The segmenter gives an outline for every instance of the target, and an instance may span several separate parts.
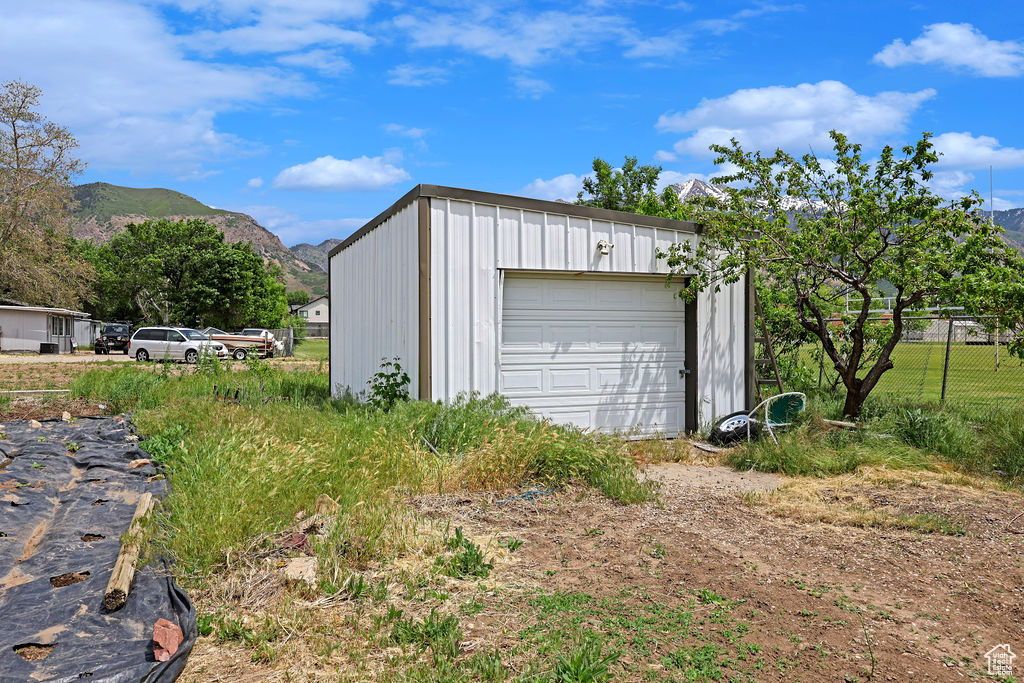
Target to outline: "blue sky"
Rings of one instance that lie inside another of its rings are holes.
[[[737,136],[748,148],[827,151],[827,130],[838,127],[873,153],[882,143],[903,144],[930,130],[944,155],[934,184],[949,197],[976,188],[988,197],[988,167],[995,167],[995,208],[1024,207],[1024,6],[1019,2],[900,2],[814,3],[601,1],[573,3],[377,2],[365,0],[178,0],[141,2],[48,0],[5,7],[0,33],[3,80],[21,78],[44,88],[43,112],[76,133],[89,168],[79,182],[102,181],[132,186],[173,188],[214,206],[249,212],[291,244],[345,236],[419,182],[571,200],[594,155],[619,162],[626,153],[663,166],[666,182],[715,174],[707,144]]]

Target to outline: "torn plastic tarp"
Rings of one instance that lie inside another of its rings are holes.
[[[34,428],[30,422],[12,421],[0,426],[0,681],[172,681],[181,673],[196,636],[195,612],[186,594],[175,584],[164,563],[146,564],[137,571],[125,606],[109,614],[102,606],[105,589],[140,495],[148,490],[158,497],[166,492],[166,481],[150,479],[159,472],[152,464],[132,470],[131,461],[148,457],[139,447],[126,420],[120,417],[82,418],[71,422],[47,421]],[[152,644],[153,624],[161,617],[179,625],[185,637],[176,653],[167,662],[156,662]]]

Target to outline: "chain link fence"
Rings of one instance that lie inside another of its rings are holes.
[[[984,409],[1024,404],[1024,361],[1009,353],[1008,346],[1015,338],[1013,332],[1000,328],[995,316],[925,316],[904,317],[905,331],[891,357],[894,367],[883,374],[874,392],[924,403],[954,403]],[[818,344],[801,347],[798,358],[793,351],[779,353],[780,367],[784,367],[784,383],[825,387],[841,384],[830,360]],[[890,320],[885,315],[870,319],[875,324]],[[843,324],[839,318],[828,321],[837,327]]]
[[[275,356],[290,357],[294,355],[296,335],[294,328],[288,327],[288,328],[269,329],[276,341],[281,343],[283,348],[279,349],[275,349]]]

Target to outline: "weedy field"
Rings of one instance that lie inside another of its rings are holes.
[[[449,405],[398,401],[389,411],[331,399],[323,371],[287,371],[256,361],[229,370],[213,363],[178,374],[128,367],[85,373],[71,385],[76,399],[104,403],[110,412],[132,411],[147,450],[167,468],[171,483],[153,549],[174,558],[176,573],[199,607],[201,635],[186,671],[186,680],[581,681],[984,679],[984,652],[996,644],[1024,640],[1024,408],[1017,406],[994,418],[880,400],[872,403],[862,431],[836,431],[821,421],[838,411],[838,398],[818,399],[777,448],[764,442],[713,456],[694,450],[684,440],[636,442],[575,432],[537,421],[495,397],[470,397]]]

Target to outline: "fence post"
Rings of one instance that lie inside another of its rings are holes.
[[[943,372],[940,403],[944,405],[946,399],[948,374],[949,368],[951,347],[953,334],[953,327],[954,316],[950,315],[948,324],[947,343],[945,352],[945,356]]]

